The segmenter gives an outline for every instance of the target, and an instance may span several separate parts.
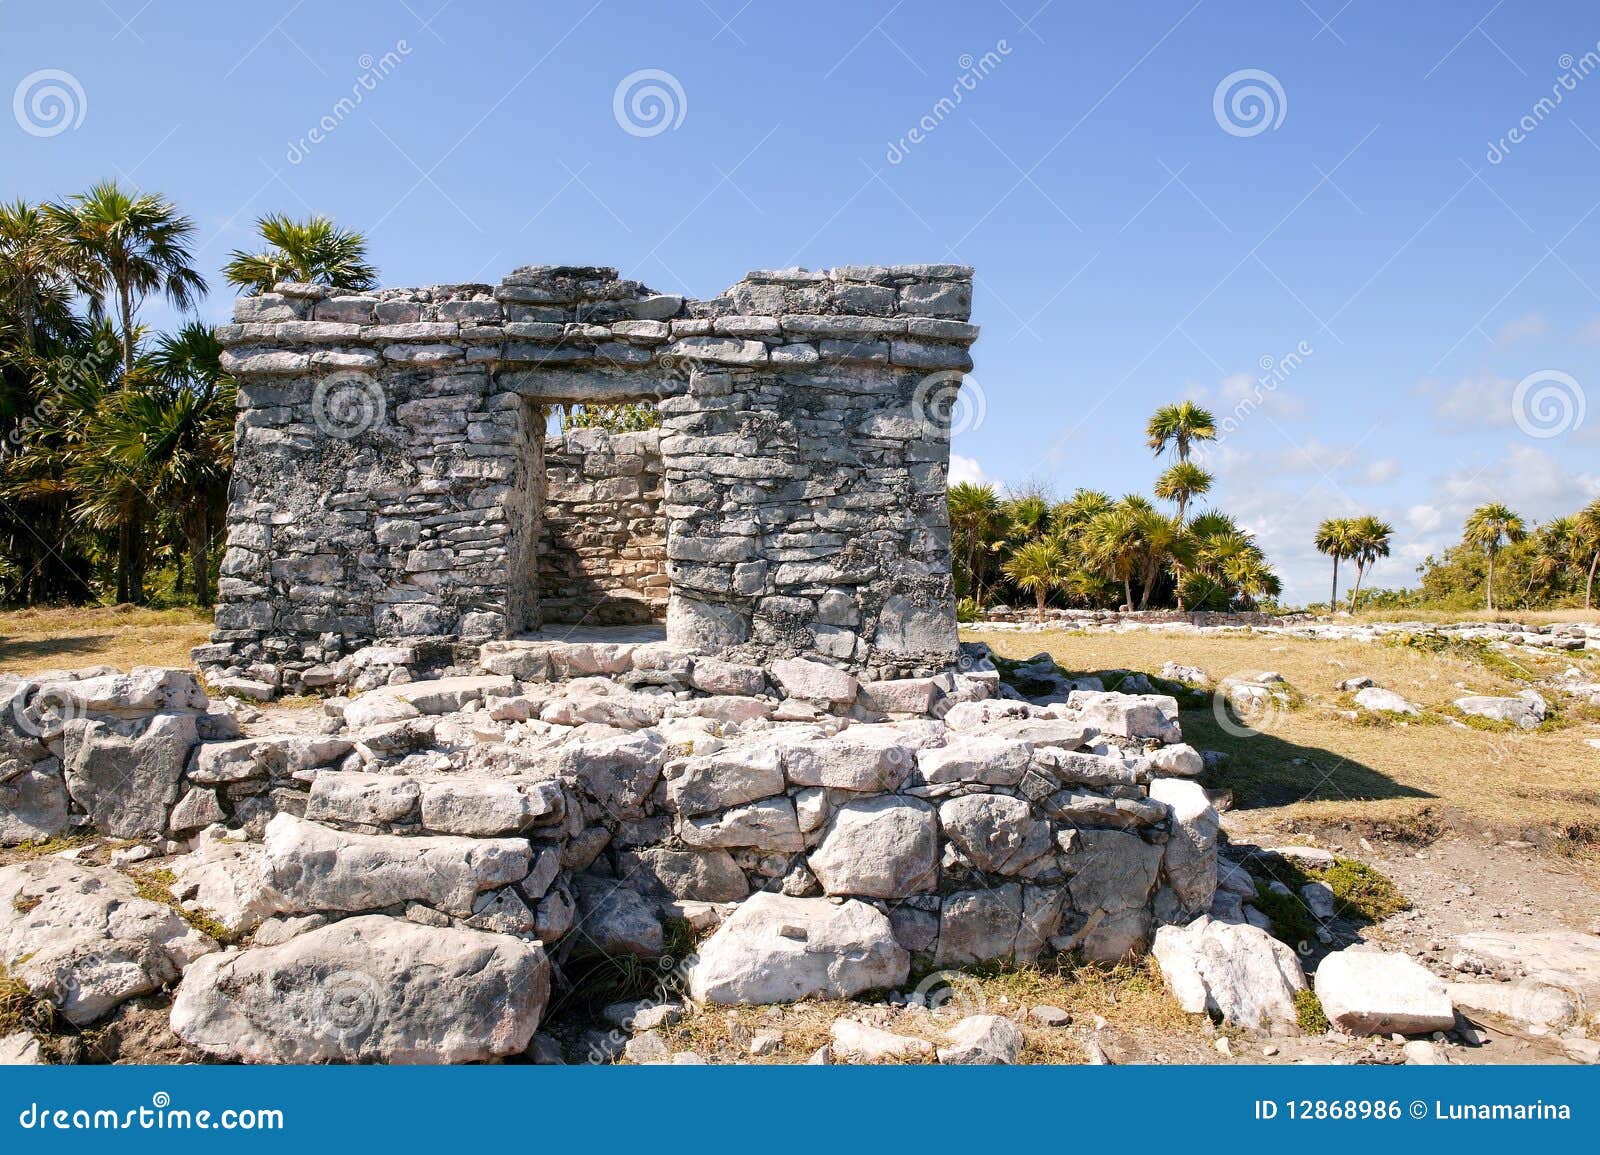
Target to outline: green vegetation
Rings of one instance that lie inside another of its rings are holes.
[[[1323,1035],[1330,1029],[1331,1025],[1317,995],[1309,986],[1296,992],[1294,999],[1297,1024],[1302,1031],[1309,1035]]]
[[[187,322],[171,333],[154,334],[137,320],[145,299],[159,295],[181,311],[193,310],[208,288],[193,259],[194,223],[163,197],[104,182],[58,203],[0,205],[0,601],[27,606],[63,603],[210,603],[220,554],[233,447],[236,385],[221,369],[220,346],[209,326]],[[371,287],[376,273],[364,260],[364,240],[317,217],[303,223],[273,216],[258,222],[268,249],[260,254],[235,253],[224,275],[231,282],[257,291],[286,276],[348,290]]]
[[[223,944],[229,944],[235,936],[212,916],[202,910],[191,911],[183,907],[170,890],[176,878],[172,871],[162,868],[151,868],[146,870],[131,872],[130,876],[140,897],[170,907],[193,928]]]
[[[1375,869],[1359,861],[1341,857],[1331,866],[1321,870],[1313,870],[1306,872],[1327,884],[1333,892],[1339,916],[1376,924],[1397,913],[1410,909],[1411,904],[1390,879]]]
[[[1291,946],[1315,940],[1317,925],[1303,901],[1296,893],[1285,894],[1271,888],[1271,882],[1257,879],[1256,893],[1252,903],[1270,922],[1272,935]]]
[[[24,982],[9,975],[4,968],[0,966],[0,1036],[22,1031],[33,1033],[49,1033],[57,1028],[57,1013],[54,1004],[44,997],[35,995]]]
[[[658,427],[661,423],[658,409],[653,405],[642,403],[575,405],[563,407],[560,413],[562,432],[575,428],[598,428],[613,433],[636,432]]]
[[[1225,513],[1209,511],[1189,517],[1190,503],[1210,490],[1213,477],[1189,457],[1195,444],[1216,438],[1212,414],[1191,401],[1162,406],[1146,425],[1147,445],[1157,456],[1170,452],[1177,459],[1155,479],[1154,496],[1175,506],[1170,517],[1142,495],[1130,494],[1118,499],[1096,490],[1082,489],[1060,502],[1039,486],[1002,496],[990,485],[959,483],[949,488],[955,579],[967,620],[976,620],[984,607],[1002,602],[1033,602],[1040,617],[1049,603],[1088,608],[1174,606],[1193,609],[1252,609],[1278,596],[1282,585],[1247,532]]]

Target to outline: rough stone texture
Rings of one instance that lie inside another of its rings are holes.
[[[545,442],[543,454],[545,468],[541,530],[536,560],[542,623],[622,624],[665,620],[668,592],[664,474],[659,429],[615,434],[593,428],[575,428]]]
[[[935,889],[938,881],[937,825],[933,808],[917,800],[889,796],[847,803],[837,809],[818,846],[809,857],[809,864],[827,894],[896,899]]]
[[[830,1032],[832,1053],[846,1060],[864,1063],[918,1059],[928,1060],[934,1056],[934,1044],[918,1037],[901,1035],[851,1019],[839,1018],[831,1024]]]
[[[1166,804],[1171,810],[1172,829],[1163,854],[1163,870],[1185,916],[1190,917],[1210,910],[1217,887],[1217,841],[1221,822],[1203,788],[1196,782],[1176,778],[1154,780],[1148,793],[1152,800]]]
[[[1418,1034],[1451,1029],[1455,1022],[1452,1001],[1444,983],[1407,955],[1368,949],[1350,948],[1327,955],[1316,968],[1314,989],[1332,1026],[1352,1034]]]
[[[472,913],[477,893],[522,880],[530,872],[531,852],[526,840],[349,834],[336,831],[281,813],[267,827],[266,840],[270,885],[282,896],[286,912],[375,910],[405,901],[417,901],[464,918]]]
[[[80,1026],[94,1021],[125,1000],[148,993],[176,980],[183,969],[218,944],[189,926],[173,908],[139,897],[131,880],[113,869],[88,866],[57,858],[41,858],[0,869],[0,966],[12,977],[25,982],[33,993],[52,999],[69,1022]]]
[[[1203,916],[1185,927],[1167,926],[1157,930],[1152,951],[1167,987],[1184,1011],[1217,1015],[1226,1024],[1260,1030],[1275,1025],[1286,1027],[1296,1023],[1295,993],[1307,987],[1300,961],[1292,949],[1260,929],[1247,925],[1222,923]]]
[[[445,927],[428,927],[381,915],[346,919],[297,936],[282,945],[208,957],[187,969],[170,1012],[172,1029],[181,1039],[216,1057],[251,1062],[302,1063],[330,1062],[455,1063],[484,1061],[521,1052],[531,1041],[549,994],[549,964],[540,945],[503,935]]]
[[[947,1044],[936,1049],[940,1064],[991,1065],[1013,1065],[1019,1062],[1025,1041],[1022,1030],[1009,1020],[997,1015],[980,1014],[963,1018],[947,1032]]]
[[[698,957],[689,972],[689,992],[696,1001],[727,1005],[789,1002],[812,996],[847,998],[873,987],[895,987],[909,974],[909,955],[893,938],[888,919],[872,907],[853,899],[836,906],[826,899],[796,898],[764,891],[747,899],[700,948]]]
[[[264,660],[287,671],[286,685],[373,642],[506,638],[539,621],[541,594],[555,594],[552,618],[592,595],[614,605],[642,588],[653,616],[659,604],[661,550],[666,558],[668,637],[688,649],[743,661],[807,655],[888,678],[937,672],[957,655],[945,496],[949,427],[945,405],[970,363],[971,269],[950,265],[842,268],[808,275],[754,273],[710,302],[664,297],[605,268],[519,268],[498,285],[460,285],[316,299],[286,290],[239,299],[233,325],[220,328],[224,365],[240,382],[236,463],[210,665],[229,678]],[[655,402],[661,415],[659,506],[648,454],[597,454],[569,478],[575,444],[544,445],[547,405],[628,400]],[[585,528],[570,536],[568,515],[589,504],[621,516],[604,541],[586,540],[594,509],[580,515]],[[556,579],[577,555],[576,581]]]
[[[136,838],[159,834],[166,829],[168,813],[178,797],[180,780],[192,746],[199,740],[193,715],[161,712],[145,720],[122,722],[78,718],[65,724],[63,739],[66,786],[74,801],[89,815],[96,827],[116,837]]]

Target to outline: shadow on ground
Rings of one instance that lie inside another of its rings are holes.
[[[71,655],[77,665],[85,664],[82,659],[85,651],[93,651],[109,644],[115,640],[115,634],[66,634],[50,638],[30,639],[17,639],[0,636],[0,668],[15,663],[21,663],[64,655]]]
[[[1351,757],[1325,749],[1297,744],[1266,731],[1249,734],[1234,733],[1219,722],[1208,699],[1205,706],[1180,711],[1185,741],[1201,750],[1220,750],[1228,756],[1224,765],[1203,779],[1209,787],[1233,790],[1235,809],[1271,808],[1312,801],[1359,802],[1401,799],[1435,799],[1435,794],[1402,784],[1382,772]],[[1238,722],[1229,710],[1229,722]]]

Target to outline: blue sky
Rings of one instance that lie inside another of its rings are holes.
[[[1450,540],[1470,507],[1493,497],[1544,520],[1600,492],[1600,294],[1600,11],[1585,3],[1164,0],[1135,4],[709,1],[503,4],[482,0],[225,5],[136,0],[0,2],[0,94],[13,93],[13,118],[0,118],[0,196],[59,197],[109,175],[171,195],[197,222],[208,275],[250,237],[257,214],[319,210],[368,233],[386,285],[493,279],[524,263],[608,263],[660,290],[711,296],[754,267],[958,260],[978,269],[976,370],[955,446],[955,473],[1007,483],[1147,491],[1156,471],[1139,431],[1155,405],[1189,395],[1239,417],[1206,463],[1219,474],[1213,500],[1256,530],[1298,601],[1326,596],[1325,566],[1308,544],[1316,521],[1336,514],[1377,511],[1397,525],[1397,550],[1376,581],[1404,585],[1422,556]],[[668,122],[629,112],[628,94],[644,84],[667,94]],[[1267,96],[1265,120],[1227,101],[1243,85]],[[230,295],[215,275],[205,317],[224,320]],[[28,97],[54,85],[71,107],[40,109]],[[152,302],[143,319],[168,324],[170,311]]]

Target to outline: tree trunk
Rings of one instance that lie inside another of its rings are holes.
[[[1588,611],[1591,607],[1591,598],[1597,567],[1600,567],[1600,550],[1597,550],[1589,568],[1586,583],[1584,608]]]
[[[117,604],[131,603],[131,524],[125,520],[118,526],[117,587]]]
[[[1487,555],[1488,561],[1488,568],[1486,586],[1486,609],[1489,613],[1494,611],[1493,596],[1494,558],[1495,554],[1493,550],[1489,550]]]
[[[1047,595],[1045,589],[1041,587],[1036,593],[1037,601],[1037,619],[1041,626],[1044,622],[1044,615],[1046,599]]]
[[[1125,606],[1127,610],[1133,610],[1134,606],[1134,602],[1131,583],[1131,571],[1124,576],[1123,581],[1125,592]]]
[[[203,516],[192,520],[187,527],[187,541],[191,567],[192,592],[198,606],[207,607],[211,605],[211,596],[209,580],[208,541],[207,528]]]
[[[1339,557],[1335,553],[1333,560],[1332,592],[1330,599],[1330,614],[1336,612],[1337,602],[1337,588]]]
[[[124,387],[127,383],[127,378],[132,372],[134,361],[134,350],[132,328],[132,306],[131,293],[126,283],[119,283],[118,288],[122,327],[122,337],[124,380]]]
[[[1365,564],[1358,561],[1358,577],[1350,596],[1350,612],[1354,613],[1357,607],[1357,603],[1362,582],[1364,575]]]

